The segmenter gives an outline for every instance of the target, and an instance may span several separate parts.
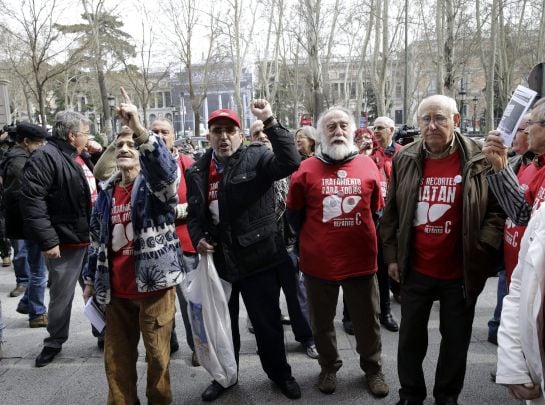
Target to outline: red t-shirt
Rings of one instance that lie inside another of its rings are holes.
[[[378,167],[381,179],[381,187],[383,198],[386,199],[388,186],[391,175],[392,169],[392,164],[393,156],[401,149],[401,145],[394,143],[394,154],[390,154],[386,153],[382,147],[378,146],[373,152],[370,157],[375,163]]]
[[[219,211],[218,200],[217,196],[219,183],[221,179],[221,174],[217,170],[216,165],[213,159],[211,159],[209,170],[208,185],[208,198],[209,210],[212,217],[212,221],[215,225],[219,224]]]
[[[383,207],[383,200],[380,189],[380,178],[377,167],[368,156],[358,155],[348,163],[336,165],[325,164],[316,157],[309,158],[302,162],[299,170],[291,176],[290,188],[287,197],[287,208],[295,210],[304,210],[304,219],[300,233],[300,269],[306,274],[327,280],[341,280],[352,277],[373,274],[377,269],[377,240],[372,215]]]
[[[520,244],[523,235],[526,229],[525,225],[515,225],[510,218],[507,217],[504,228],[504,263],[507,279],[507,287],[510,284],[511,276],[518,261],[518,257],[520,248]],[[517,173],[517,177],[520,185],[527,190],[529,183],[532,179],[538,173],[539,169],[536,165],[531,164],[529,165],[522,165]]]
[[[423,165],[423,174],[420,183],[416,210],[413,222],[414,232],[412,251],[412,265],[415,270],[428,276],[439,279],[455,279],[463,276],[462,231],[463,206],[462,199],[463,187],[461,174],[462,170],[459,152],[456,152],[442,159],[425,159]]]
[[[109,255],[111,259],[111,285],[112,295],[120,298],[139,299],[153,296],[163,294],[164,290],[142,293],[137,290],[134,258],[133,253],[133,232],[131,214],[131,199],[132,183],[126,187],[115,185],[113,190],[112,203],[110,218],[111,240]]]
[[[185,179],[185,172],[195,161],[189,157],[183,154],[179,154],[177,161],[181,171],[181,176],[179,185],[178,190],[178,196],[179,204],[183,204],[187,202],[187,189]],[[186,220],[180,220],[176,222],[176,232],[180,241],[182,247],[183,253],[191,253],[195,254],[196,252],[191,241],[188,231],[187,224]]]
[[[535,166],[537,170],[533,178],[528,184],[528,188],[525,193],[526,201],[533,206],[532,213],[539,208],[541,204],[545,199],[545,154],[543,154],[538,157],[539,167],[534,164],[530,165],[530,167]]]

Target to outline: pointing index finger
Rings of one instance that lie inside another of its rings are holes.
[[[123,87],[120,87],[120,89],[121,95],[124,101],[124,103],[129,104],[131,104],[131,101],[127,93]]]

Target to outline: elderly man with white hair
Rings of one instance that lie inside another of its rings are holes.
[[[287,203],[288,210],[287,214],[295,229],[299,231],[300,270],[304,273],[312,326],[321,368],[318,384],[319,390],[326,394],[332,394],[336,388],[336,373],[343,364],[337,349],[334,321],[339,290],[342,286],[344,299],[352,319],[357,345],[356,349],[360,356],[360,366],[365,373],[370,392],[377,397],[387,396],[389,389],[382,372],[380,325],[378,320],[377,259],[377,240],[374,221],[376,214],[384,205],[380,187],[380,178],[377,168],[370,158],[359,153],[353,141],[355,125],[351,112],[341,107],[332,107],[321,115],[317,124],[317,132],[321,146],[316,155],[303,161],[299,170],[292,175]]]
[[[500,256],[499,251],[502,241],[504,214],[489,189],[486,174],[489,167],[478,143],[457,133],[454,129],[460,118],[455,101],[447,96],[435,95],[422,100],[417,111],[422,138],[404,148],[394,156],[387,201],[380,227],[384,257],[390,276],[401,283],[401,320],[398,350],[398,373],[401,387],[399,405],[422,404],[427,395],[422,364],[428,348],[428,320],[434,301],[440,302],[440,332],[442,336],[433,393],[437,405],[456,405],[463,385],[476,301],[488,277],[495,273]]]
[[[395,131],[395,123],[391,118],[384,116],[380,116],[375,119],[373,126],[373,131],[377,144],[374,148],[370,156],[377,166],[381,179],[381,187],[383,196],[386,201],[387,197],[387,190],[391,175],[392,169],[392,161],[394,154],[400,150],[401,146],[393,141],[393,135]],[[388,270],[383,258],[382,247],[382,243],[379,237],[379,244],[378,263],[379,269],[377,273],[377,277],[379,286],[380,308],[380,322],[387,329],[393,332],[397,332],[399,328],[398,324],[391,312],[390,297],[390,281],[388,275]],[[395,289],[397,295],[399,287],[396,282]]]

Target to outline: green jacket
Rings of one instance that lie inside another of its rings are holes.
[[[501,249],[505,216],[494,196],[489,190],[486,175],[490,167],[481,151],[480,145],[474,141],[455,133],[455,144],[460,152],[462,161],[463,203],[462,236],[463,240],[463,253],[464,280],[468,302],[474,303],[484,287],[487,278],[497,272],[497,266],[502,258]],[[419,140],[406,146],[394,156],[392,174],[388,192],[388,199],[380,225],[380,233],[383,243],[384,260],[388,264],[397,262],[402,283],[411,266],[411,254],[413,231],[413,224],[424,157],[423,140]]]

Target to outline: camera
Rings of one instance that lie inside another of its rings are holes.
[[[414,141],[416,137],[420,136],[420,129],[405,124],[395,130],[394,137],[395,142],[401,145],[406,145]]]
[[[8,144],[9,145],[14,144],[16,141],[16,126],[14,125],[4,125],[0,131],[0,135],[3,139],[0,139],[0,145]],[[6,132],[8,136],[7,137],[1,136],[5,134]]]

